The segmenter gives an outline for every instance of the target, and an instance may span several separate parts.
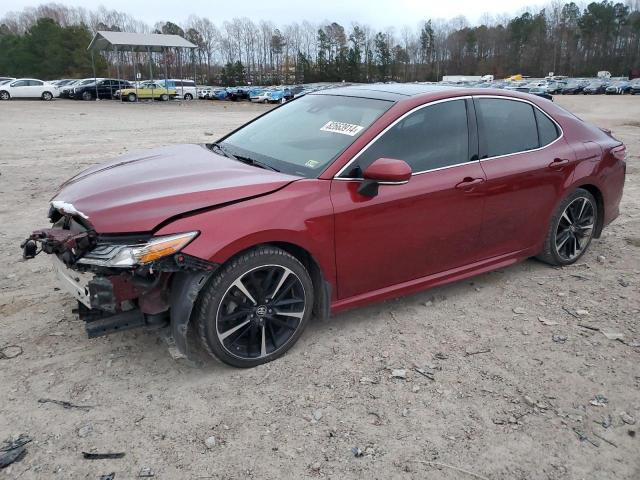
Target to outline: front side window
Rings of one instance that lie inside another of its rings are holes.
[[[350,172],[349,176],[360,177],[362,171],[378,158],[391,158],[403,160],[409,164],[414,173],[466,163],[469,159],[468,125],[465,100],[459,100],[447,101],[424,107],[412,113],[397,123],[359,156],[356,163],[358,168]]]
[[[238,158],[243,157],[259,161],[283,172],[311,178],[316,177],[350,145],[377,119],[392,106],[394,102],[364,98],[319,94],[305,96],[287,103],[250,123],[223,139],[219,144],[223,148]]]
[[[11,84],[11,87],[19,87],[28,86],[28,81],[26,80],[19,80],[21,81],[17,81]]]
[[[481,145],[485,148],[481,158],[492,157],[522,152],[538,148],[539,144],[536,122],[533,106],[524,102],[506,99],[486,98],[474,99],[476,107],[477,116],[481,130]]]

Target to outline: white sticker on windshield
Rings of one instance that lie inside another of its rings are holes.
[[[354,136],[360,132],[364,127],[357,125],[334,121],[329,121],[319,130],[323,131],[342,134],[350,136]]]

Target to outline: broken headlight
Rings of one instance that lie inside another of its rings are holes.
[[[99,244],[82,258],[77,261],[81,264],[92,265],[115,268],[125,268],[147,264],[167,256],[177,253],[185,247],[197,236],[199,232],[195,231],[186,233],[153,237],[146,243],[134,245],[123,245],[103,243]]]

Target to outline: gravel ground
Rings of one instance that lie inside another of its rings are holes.
[[[218,365],[196,370],[172,359],[158,332],[132,331],[92,340],[86,338],[82,323],[73,317],[73,300],[57,288],[52,270],[44,255],[24,263],[17,244],[33,229],[46,226],[47,203],[58,184],[84,167],[129,150],[166,144],[210,141],[265,110],[265,106],[211,102],[131,105],[106,102],[8,102],[0,104],[0,255],[4,261],[0,274],[0,346],[19,345],[24,353],[12,359],[0,359],[0,441],[24,433],[33,438],[25,458],[0,472],[0,478],[94,479],[114,471],[118,480],[136,478],[143,467],[152,468],[157,479],[405,478],[410,479],[640,479],[640,275],[640,97],[557,97],[557,101],[584,119],[611,130],[629,146],[628,177],[620,215],[576,266],[553,269],[534,260],[412,296],[355,310],[323,322],[315,320],[291,352],[276,362],[246,371]],[[81,451],[127,452],[123,459],[84,460]],[[38,403],[44,397],[92,407],[66,409],[56,403]],[[608,339],[602,332],[624,333],[623,341]]]

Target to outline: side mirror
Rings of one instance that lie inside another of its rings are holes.
[[[411,177],[412,173],[411,167],[403,160],[388,158],[379,158],[366,168],[363,173],[364,180],[358,188],[358,192],[363,195],[372,197],[378,195],[378,188],[379,184],[403,184],[408,182]]]

